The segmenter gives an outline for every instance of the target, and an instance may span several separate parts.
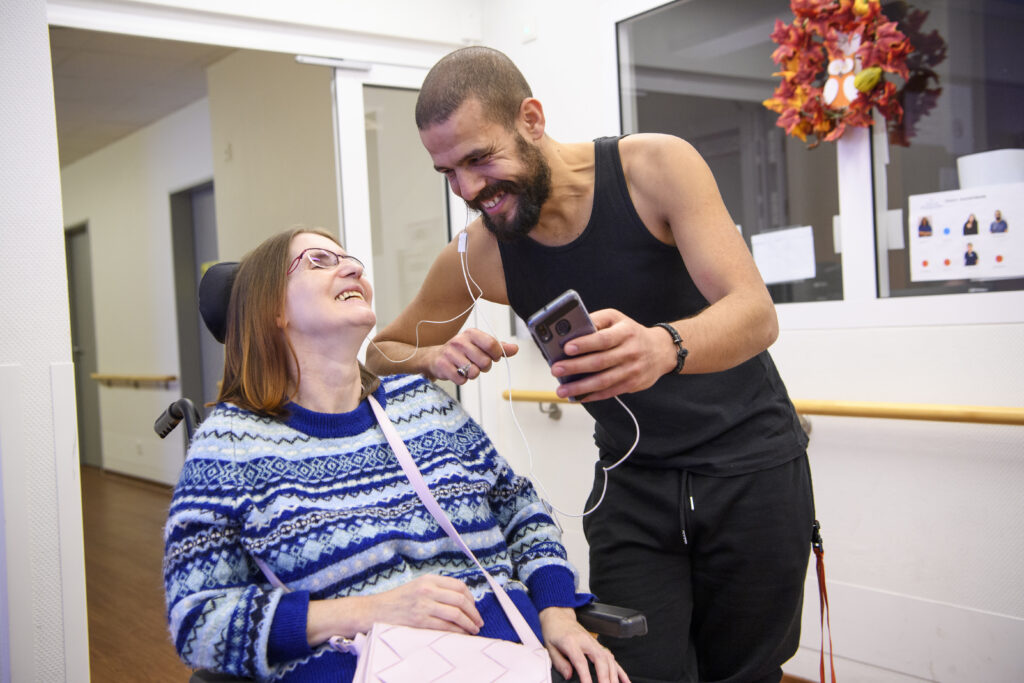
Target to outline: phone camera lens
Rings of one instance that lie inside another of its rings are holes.
[[[566,319],[561,319],[556,323],[555,328],[556,332],[561,336],[565,336],[571,329],[571,323]]]
[[[546,343],[552,339],[552,335],[549,328],[545,325],[537,325],[536,331],[538,336],[541,341]]]

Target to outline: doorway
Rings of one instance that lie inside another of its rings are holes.
[[[176,306],[178,325],[178,344],[182,395],[193,400],[203,413],[201,406],[216,399],[218,392],[217,384],[223,373],[223,348],[205,328],[197,304],[198,285],[207,268],[217,262],[218,256],[214,192],[214,185],[212,181],[171,194],[170,199],[172,243]]]
[[[91,374],[97,372],[97,351],[93,302],[91,261],[88,223],[82,223],[65,229],[65,239],[73,362],[77,403],[77,421],[80,464],[102,468],[103,463],[100,424],[99,393],[97,383],[91,378]]]
[[[418,90],[367,85],[363,87],[368,183],[370,198],[370,221],[374,263],[379,273],[392,275],[376,278],[374,302],[379,328],[389,324],[416,295],[434,259],[450,239],[444,190],[446,182],[430,167],[425,151],[420,155],[422,164],[410,163],[410,158],[422,149],[413,116]]]
[[[372,64],[359,69],[339,68],[335,70],[335,108],[343,242],[347,251],[366,257],[368,275],[375,289],[374,302],[378,329],[390,323],[415,296],[436,256],[463,225],[453,225],[450,209],[453,200],[445,180],[433,168],[420,140],[414,117],[415,105],[426,69]],[[481,418],[480,397],[482,381],[460,386],[442,380],[438,384],[466,406],[477,420]]]

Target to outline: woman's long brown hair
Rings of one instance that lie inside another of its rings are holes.
[[[296,234],[307,233],[322,235],[342,247],[331,234],[319,229],[293,228],[268,238],[241,260],[232,288],[227,314],[224,373],[218,402],[229,402],[241,408],[269,416],[283,416],[286,412],[290,384],[297,386],[301,378],[295,377],[292,383],[289,375],[289,357],[298,368],[297,359],[284,331],[278,326],[278,317],[283,313],[291,244]],[[364,396],[375,389],[380,381],[360,364]]]

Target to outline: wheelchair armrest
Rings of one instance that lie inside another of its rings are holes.
[[[627,638],[646,635],[647,631],[646,617],[640,612],[636,610],[595,602],[576,609],[576,615],[580,624],[590,632],[617,638]]]

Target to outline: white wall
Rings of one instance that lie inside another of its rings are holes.
[[[4,131],[0,169],[0,310],[4,319],[0,328],[0,482],[3,506],[0,554],[0,592],[7,600],[0,599],[0,681],[30,681],[89,680],[80,498],[66,269],[61,214],[56,133],[45,8],[42,0],[0,4],[0,130]]]
[[[298,64],[292,55],[240,50],[207,68],[210,124],[213,155],[219,257],[224,260],[236,260],[271,235],[296,224],[338,232],[338,189],[333,140],[332,89],[333,68]]]
[[[1019,490],[1024,478],[1024,431],[1021,427],[815,417],[810,449],[819,517],[824,525],[838,655],[929,680],[1015,680],[1024,672],[1024,655],[1004,643],[1024,638],[1024,592],[1016,579],[1024,553],[1020,530],[1024,516]],[[1024,363],[1019,354],[1006,352],[1024,344],[1024,325],[872,327],[839,331],[819,330],[784,331],[773,352],[793,396],[807,398],[988,405],[1020,405]],[[816,648],[817,602],[809,582],[804,644]],[[865,680],[905,680],[894,675],[850,666]],[[804,660],[793,663],[806,672],[816,668],[816,659],[803,652]]]
[[[170,194],[210,181],[213,176],[209,108],[205,98],[64,168],[61,175],[65,226],[88,222],[91,249],[98,371],[102,374],[180,375],[170,221]],[[163,441],[152,430],[153,421],[173,401],[182,396],[179,383],[168,386],[100,386],[101,437],[104,468],[156,481],[174,483],[183,460],[183,430],[176,430]]]

